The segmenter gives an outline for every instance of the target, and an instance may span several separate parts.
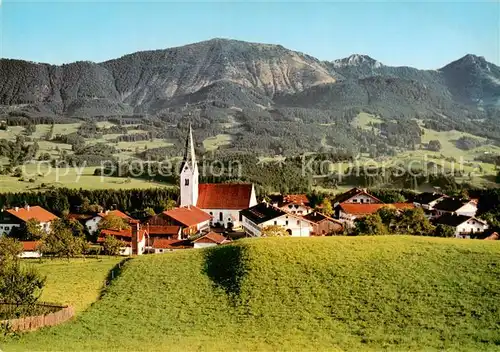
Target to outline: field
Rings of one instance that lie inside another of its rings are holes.
[[[32,266],[47,278],[46,285],[40,299],[43,301],[66,304],[72,305],[78,313],[84,310],[97,300],[103,287],[103,284],[110,270],[124,258],[118,257],[102,257],[99,259],[73,259],[69,261],[61,259],[47,260],[42,261],[34,260],[24,261],[25,264]]]
[[[11,192],[35,190],[42,190],[52,186],[57,187],[92,189],[136,189],[160,187],[169,187],[169,185],[152,182],[143,179],[112,177],[102,177],[93,175],[95,167],[78,168],[60,168],[62,169],[52,168],[45,164],[40,166],[32,164],[24,167],[23,177],[15,177],[7,175],[0,175],[1,192]]]
[[[390,237],[349,237],[249,239],[210,250],[190,250],[136,258],[125,264],[122,273],[105,292],[103,298],[70,323],[26,335],[0,344],[4,351],[53,350],[173,351],[272,350],[498,350],[500,342],[498,319],[500,315],[500,243],[488,241],[445,239],[394,236]]]

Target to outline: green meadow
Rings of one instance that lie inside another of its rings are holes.
[[[278,350],[343,351],[417,350],[422,351],[453,350],[459,351],[500,350],[500,243],[489,241],[425,238],[400,236],[384,237],[369,237],[280,238],[248,239],[206,250],[189,250],[134,258],[124,265],[121,275],[106,289],[102,298],[69,323],[0,342],[3,351],[132,351],[274,351]]]

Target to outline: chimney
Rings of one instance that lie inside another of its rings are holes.
[[[30,206],[29,205],[25,205],[25,209],[28,211],[30,211]]]
[[[109,214],[109,210],[106,210],[105,213],[107,216]]]
[[[19,211],[19,207],[15,206],[17,207],[14,208],[16,213],[17,212]]]

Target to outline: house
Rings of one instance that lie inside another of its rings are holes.
[[[310,204],[309,200],[305,194],[294,194],[283,196],[279,195],[271,196],[271,201],[270,203],[274,206],[279,208],[286,212],[299,215],[305,215],[310,213],[314,210],[308,205]]]
[[[193,248],[192,242],[188,240],[172,240],[160,238],[155,238],[152,243],[151,250],[153,253],[158,254],[169,252],[182,249],[189,249]]]
[[[40,206],[31,206],[27,205],[24,207],[17,207],[10,209],[0,211],[0,236],[3,234],[9,235],[14,228],[19,228],[31,219],[35,219],[40,223],[40,227],[47,233],[50,232],[50,226],[52,221],[58,219],[58,217]]]
[[[163,212],[161,216],[169,225],[181,226],[182,236],[183,238],[202,232],[207,232],[209,229],[212,216],[195,206],[187,206],[176,208]]]
[[[311,235],[314,236],[322,236],[329,235],[337,233],[342,233],[344,228],[343,224],[339,221],[325,215],[319,212],[315,211],[303,216],[303,218],[311,222],[313,228]]]
[[[343,222],[348,228],[354,226],[354,222],[355,220],[377,212],[382,208],[387,207],[392,207],[398,210],[411,209],[416,207],[411,203],[402,203],[380,204],[372,204],[346,203],[340,203],[335,209],[337,218]]]
[[[180,207],[195,206],[212,216],[210,223],[214,226],[219,225],[228,228],[241,227],[240,221],[239,212],[257,204],[255,189],[253,184],[228,183],[220,184],[199,184],[199,173],[196,160],[192,130],[190,125],[188,135],[186,139],[186,146],[180,174]]]
[[[181,226],[175,225],[151,225],[148,223],[145,225],[148,231],[151,238],[176,239],[181,239],[182,235]]]
[[[445,195],[440,193],[434,192],[424,192],[417,195],[414,200],[414,204],[415,206],[423,208],[425,210],[432,210],[436,204],[448,196]]]
[[[302,237],[309,237],[313,229],[312,223],[308,220],[300,216],[283,211],[283,210],[265,202],[262,202],[250,208],[241,211],[242,223],[243,228],[246,234],[255,237],[260,237],[262,229],[267,226],[274,225],[282,226],[291,236]]]
[[[38,249],[39,244],[40,246],[40,241],[22,241],[23,251],[19,256],[21,258],[39,258],[43,255],[42,254]]]
[[[205,235],[193,241],[194,247],[195,248],[203,248],[215,246],[231,242],[232,241],[228,239],[222,235],[214,232],[210,232]]]
[[[105,217],[109,215],[117,216],[121,218],[128,224],[131,220],[135,220],[131,218],[131,217],[119,210],[106,210],[108,211],[98,213],[93,217],[85,221],[85,227],[89,233],[89,234],[93,235],[97,232],[99,228],[98,226],[100,221]]]
[[[120,255],[141,255],[145,253],[146,249],[147,239],[149,236],[147,229],[141,227],[139,223],[135,223],[127,229],[122,229],[118,230],[114,229],[105,229],[101,230],[100,235],[97,241],[100,244],[104,243],[106,236],[112,236],[119,240],[124,241],[124,246],[120,250]]]
[[[441,216],[433,221],[434,225],[438,225],[440,224],[450,226],[455,228],[455,238],[471,238],[471,235],[480,234],[487,230],[489,227],[486,221],[476,218],[472,216],[461,215],[449,213],[445,213],[445,214]]]
[[[349,204],[382,204],[383,202],[377,198],[372,195],[368,193],[366,189],[354,188],[346,192],[338,195],[332,200],[332,204],[335,209],[338,205],[342,203]]]
[[[459,199],[449,197],[445,197],[434,205],[433,209],[435,212],[435,216],[439,217],[440,216],[447,213],[454,213],[459,215],[470,216],[475,216],[478,210],[477,203],[474,201],[466,201]]]

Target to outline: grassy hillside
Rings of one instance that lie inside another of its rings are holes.
[[[268,239],[248,240],[206,251],[200,250],[183,251],[154,256],[144,256],[128,262],[119,278],[110,286],[103,299],[69,324],[23,336],[2,345],[4,351],[43,350],[265,350],[438,350],[494,350],[499,348],[500,336],[498,321],[500,314],[500,244],[486,241],[399,237],[370,237],[362,238],[338,237],[340,238]]]
[[[41,300],[51,302],[67,304],[74,306],[77,312],[83,311],[98,299],[99,295],[110,270],[124,258],[119,257],[103,257],[99,259],[88,258],[86,259],[72,259],[71,261],[54,259],[41,262],[32,260],[25,261],[26,265],[34,266],[42,275],[46,277],[46,285],[42,293]]]

